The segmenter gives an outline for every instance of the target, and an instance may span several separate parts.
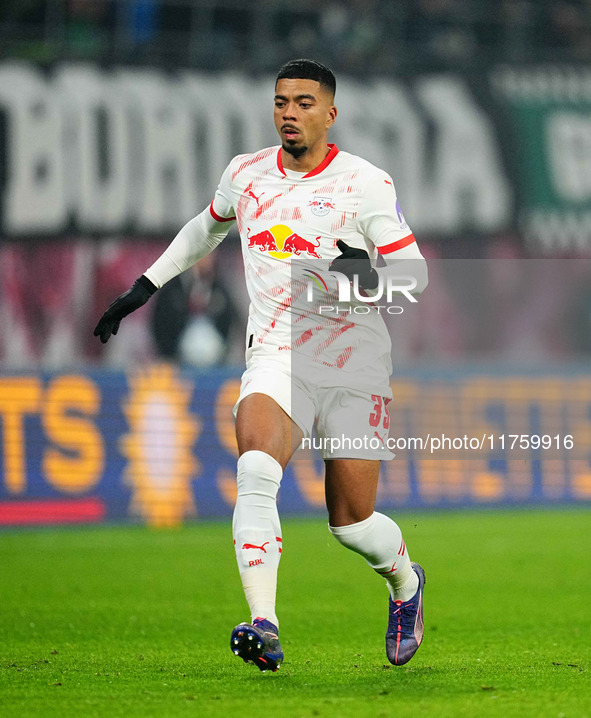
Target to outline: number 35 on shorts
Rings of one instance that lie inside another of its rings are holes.
[[[389,416],[388,405],[391,400],[391,397],[383,397],[372,393],[371,398],[374,403],[373,408],[369,416],[369,424],[373,429],[381,426],[385,429],[389,429],[389,423],[390,419]]]

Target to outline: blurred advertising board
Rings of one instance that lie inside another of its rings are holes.
[[[208,205],[223,171],[233,156],[279,144],[273,121],[273,77],[245,77],[235,73],[211,74],[183,71],[169,73],[147,68],[114,68],[109,70],[86,64],[59,64],[47,72],[23,62],[0,63],[0,146],[6,149],[0,156],[0,235],[15,237],[73,234],[153,234],[173,232]],[[419,76],[410,83],[384,78],[362,83],[340,77],[337,95],[339,118],[330,136],[341,149],[358,154],[393,175],[405,213],[415,232],[447,237],[462,231],[490,234],[508,230],[512,225],[514,193],[492,107],[484,107],[473,88],[458,75]]]
[[[7,60],[0,64],[0,236],[19,238],[64,235],[152,235],[172,233],[208,205],[223,170],[233,156],[279,143],[272,121],[272,77],[246,77],[232,72],[211,74],[179,70],[170,74],[151,68],[103,68],[89,64],[61,63],[47,71],[31,63]],[[375,77],[363,83],[342,76],[337,93],[339,117],[331,136],[338,146],[367,159],[392,174],[407,219],[417,234],[452,239],[460,233],[487,236],[519,231],[533,253],[590,252],[591,238],[591,75],[586,67],[547,66],[528,69],[501,66],[477,78],[448,73],[419,75],[409,80]]]
[[[78,523],[134,520],[157,526],[173,526],[192,519],[230,516],[235,498],[235,465],[237,456],[232,411],[239,390],[239,375],[232,370],[189,371],[167,364],[152,364],[133,372],[90,371],[67,373],[0,373],[0,526]],[[543,370],[528,373],[466,368],[398,374],[393,379],[394,402],[390,415],[390,440],[397,459],[383,464],[377,504],[381,510],[590,501],[591,497],[591,375],[573,366],[569,371]],[[321,511],[324,505],[323,468],[312,439],[295,455],[285,474],[280,494],[280,511],[285,514]]]

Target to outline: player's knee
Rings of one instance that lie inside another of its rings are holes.
[[[239,496],[254,494],[275,498],[279,488],[283,472],[281,466],[272,456],[261,451],[252,450],[242,454],[238,460],[237,467],[237,487]]]

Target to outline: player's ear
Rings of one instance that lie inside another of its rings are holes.
[[[332,105],[329,109],[328,114],[327,123],[326,125],[328,129],[330,127],[335,123],[337,115],[337,110],[336,106]]]

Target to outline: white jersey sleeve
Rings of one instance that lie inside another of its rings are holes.
[[[236,212],[233,206],[231,184],[234,165],[240,156],[232,160],[223,173],[219,184],[209,208],[212,218],[221,223],[228,223],[236,220]]]
[[[398,276],[408,275],[417,281],[412,293],[419,294],[426,288],[428,281],[427,267],[426,262],[419,249],[414,236],[404,217],[396,192],[392,178],[384,172],[380,171],[371,177],[366,187],[358,219],[359,228],[366,238],[371,241],[387,265],[377,271],[385,277],[394,273]]]
[[[167,282],[190,267],[210,252],[221,243],[236,219],[229,199],[230,165],[224,172],[214,198],[209,207],[187,223],[179,232],[165,251],[144,274],[156,287],[160,288]]]
[[[378,170],[369,180],[365,188],[363,199],[360,206],[358,218],[358,225],[362,234],[374,244],[380,254],[390,254],[410,245],[415,241],[413,234],[405,219],[401,209],[391,177],[384,172]]]

